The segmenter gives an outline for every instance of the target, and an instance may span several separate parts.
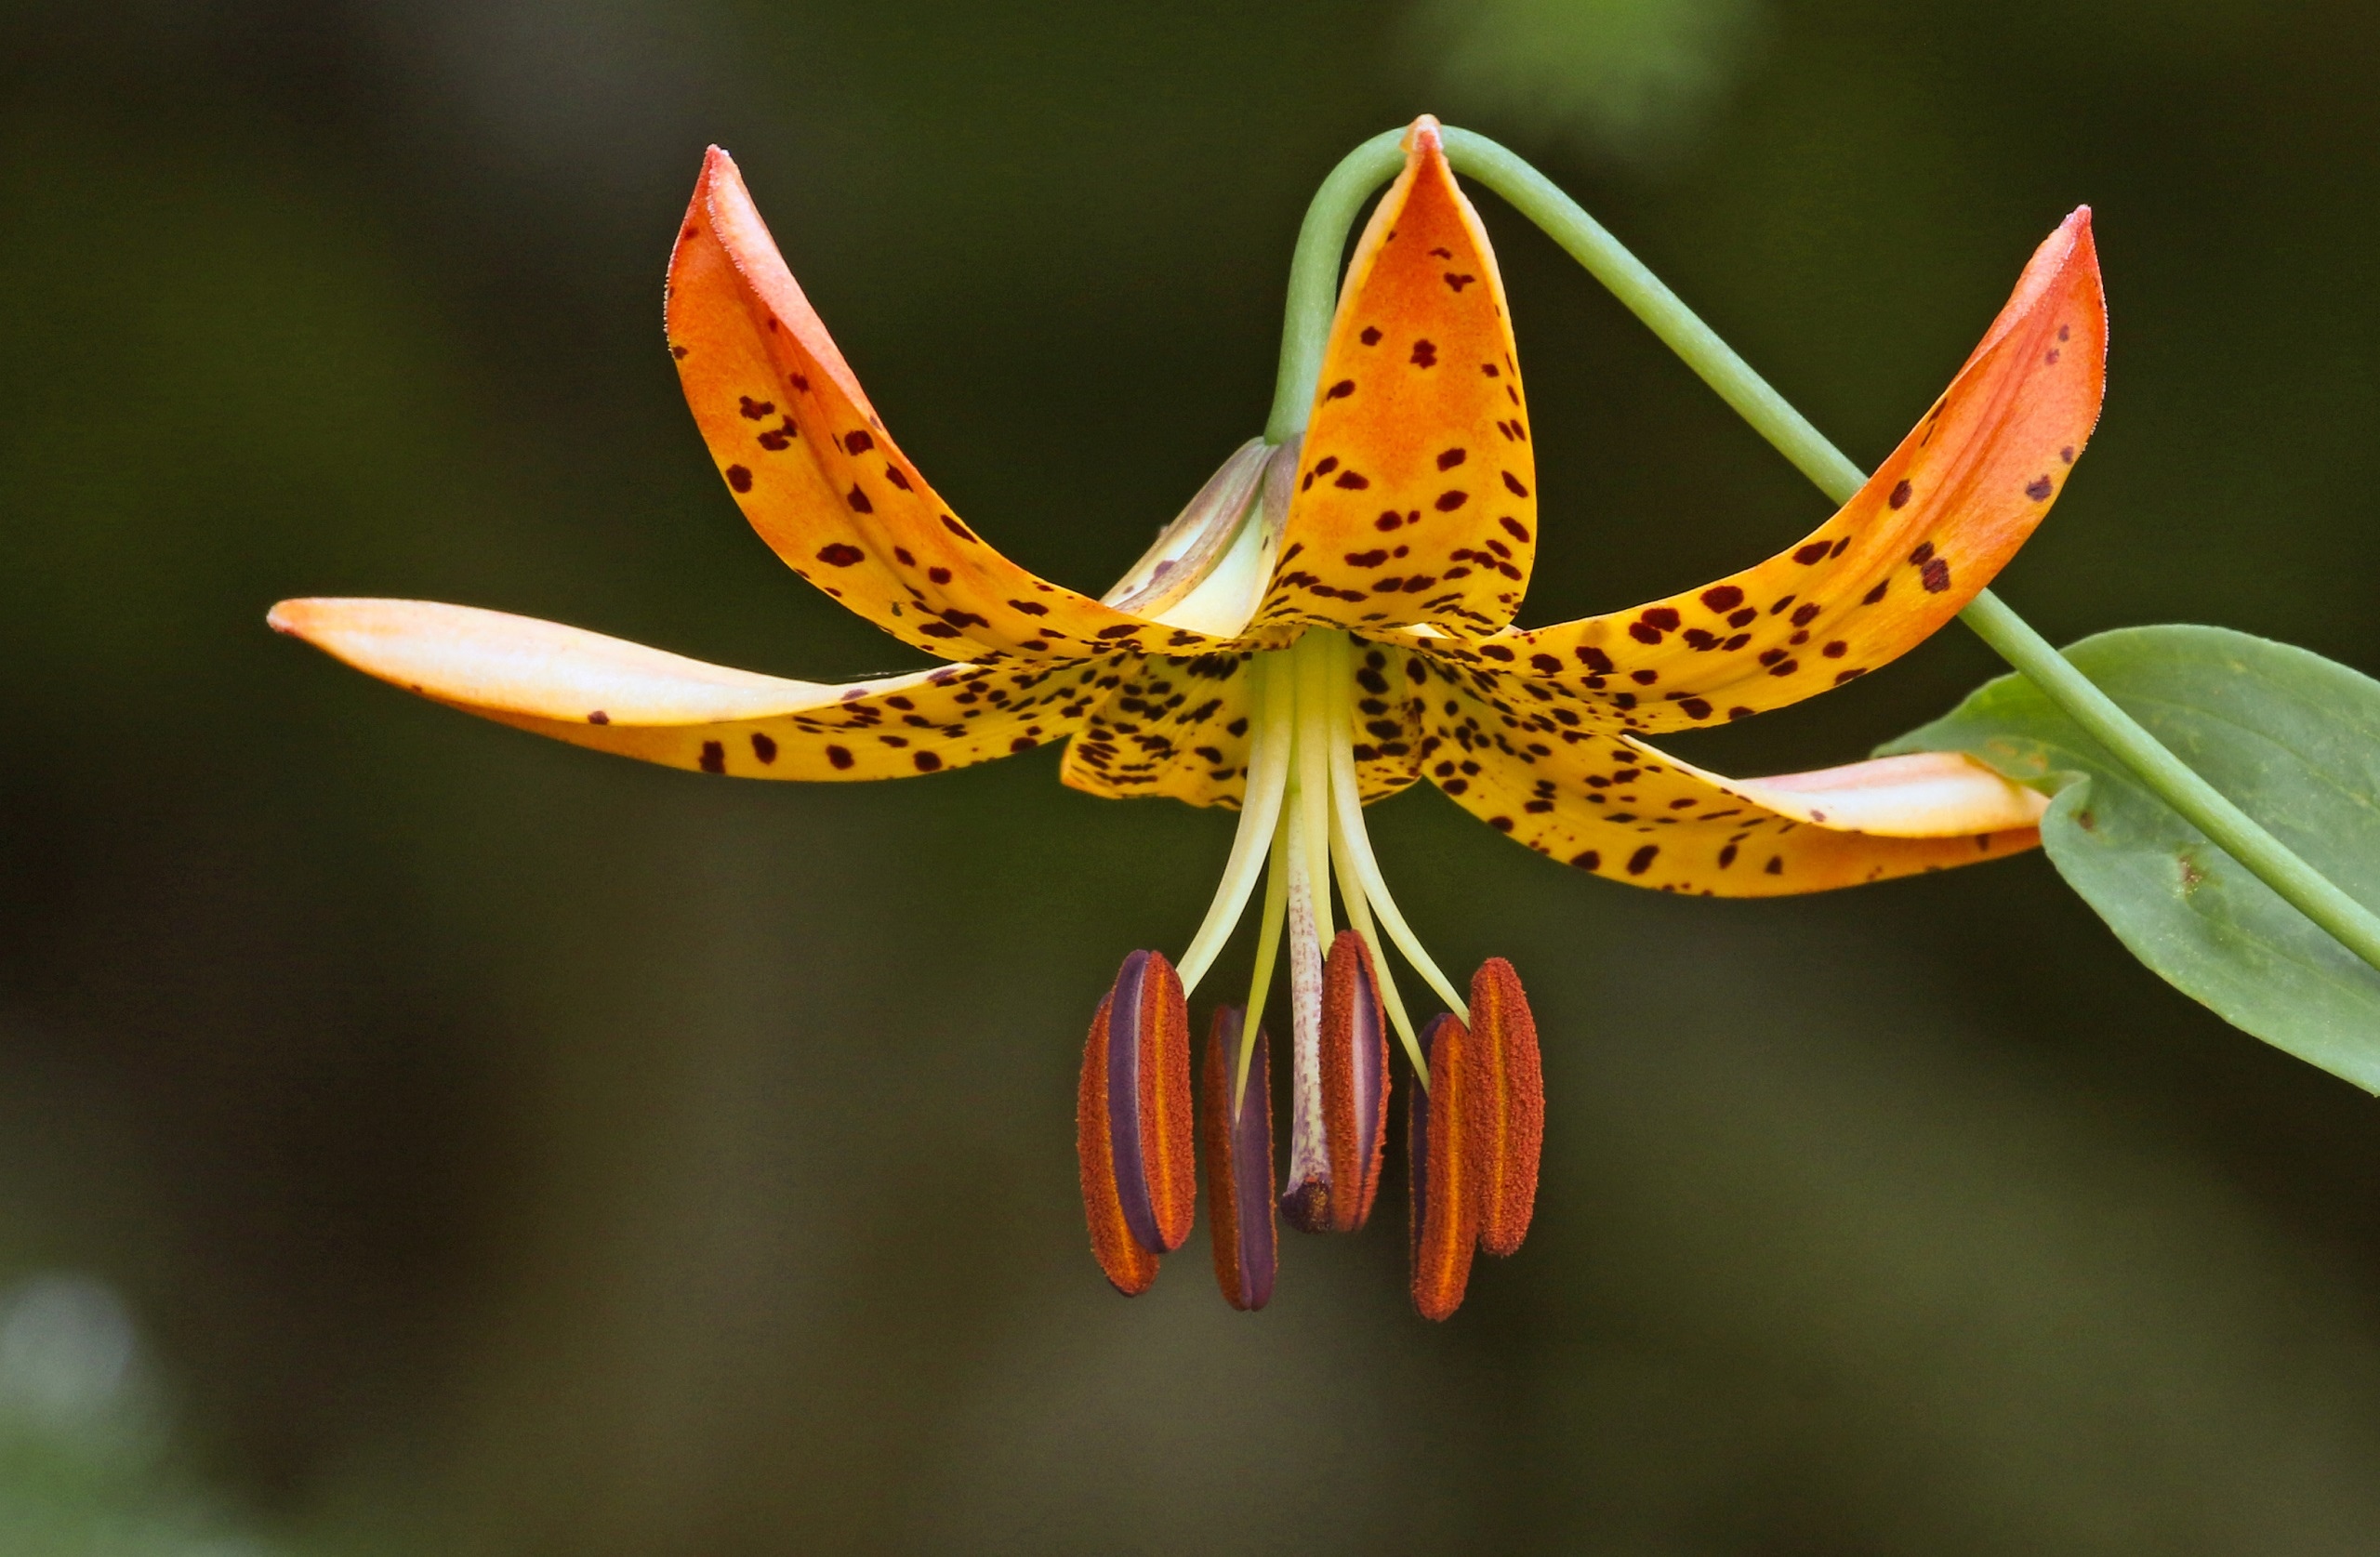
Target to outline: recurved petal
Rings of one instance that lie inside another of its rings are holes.
[[[1458,681],[1434,680],[1428,775],[1456,802],[1537,851],[1627,884],[1700,895],[1765,896],[1823,891],[1996,858],[2036,846],[2039,835],[2030,823],[1990,825],[2031,811],[2031,802],[1946,769],[1922,780],[1890,758],[1879,783],[1871,764],[1742,783],[1717,780],[1633,738],[1562,725],[1552,712],[1493,706]],[[1839,794],[1846,810],[1867,803],[1871,823],[1894,827],[1897,836],[1837,829],[1825,799]],[[1780,810],[1748,797],[1765,793],[1792,810]],[[1898,789],[1887,804],[1869,798]]]
[[[1156,656],[1131,661],[1096,677],[1089,693],[1094,699],[1066,753],[1061,771],[1064,784],[1107,798],[1164,795],[1198,806],[1237,806],[1243,795],[1253,713],[1248,654],[1227,652],[1184,658]]]
[[[839,685],[785,680],[713,665],[554,623],[475,608],[420,601],[363,599],[302,599],[280,602],[268,616],[270,624],[373,676],[451,706],[566,742],[669,766],[748,778],[854,780],[912,776],[1010,755],[1072,733],[1090,706],[1090,684],[1104,666],[956,666]]]
[[[671,259],[667,313],[668,338],[690,405],[730,489],[757,532],[801,575],[891,633],[945,658],[974,659],[995,652],[1030,658],[1074,657],[1106,650],[1199,652],[1223,640],[1144,620],[1039,578],[988,546],[943,502],[895,444],[786,265],[727,153],[713,148],[707,157]]]
[[[1996,574],[2048,511],[2095,425],[2105,382],[2106,313],[2087,208],[2079,209],[2040,246],[2005,307],[1941,398],[1849,504],[1799,544],[1752,569],[1650,604],[1544,628],[1504,631],[1484,641],[1430,640],[1421,645],[1445,658],[1518,676],[1603,722],[1650,733],[1740,718],[1830,690],[1900,655],[1946,623]]]
[[[1407,135],[1407,166],[1378,205],[1354,254],[1334,317],[1274,579],[1255,623],[1316,622],[1365,629],[1431,622],[1461,635],[1490,632],[1511,621],[1526,589],[1536,534],[1535,476],[1509,313],[1488,236],[1446,162],[1436,121],[1424,115]]]
[[[1215,1012],[1203,1065],[1200,1094],[1200,1150],[1203,1155],[1214,1269],[1221,1292],[1234,1308],[1245,1312],[1263,1308],[1272,1294],[1277,1263],[1277,1236],[1273,1191],[1273,1127],[1269,1081],[1269,1044],[1265,1031],[1258,1029],[1244,1090],[1235,1107],[1232,1087],[1245,1018],[1242,1008],[1223,1007]]]

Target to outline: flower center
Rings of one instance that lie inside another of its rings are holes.
[[[1425,1089],[1428,1066],[1385,957],[1382,931],[1395,943],[1408,964],[1454,1012],[1466,1010],[1467,1002],[1427,953],[1389,894],[1365,827],[1354,753],[1353,643],[1345,631],[1313,627],[1286,649],[1256,653],[1249,667],[1253,704],[1249,760],[1237,833],[1213,903],[1178,965],[1185,994],[1205,975],[1243,916],[1261,872],[1267,880],[1248,1008],[1242,1029],[1232,1096],[1242,1097],[1263,1009],[1287,930],[1293,1049],[1292,1174],[1301,1141],[1320,1139],[1319,1122],[1304,1118],[1319,1089],[1305,1084],[1320,1069],[1324,952],[1333,937],[1332,880],[1347,922],[1369,947],[1387,1014]]]

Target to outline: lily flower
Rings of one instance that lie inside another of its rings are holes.
[[[1508,1254],[1527,1226],[1542,1111],[1534,1026],[1512,969],[1494,959],[1466,996],[1438,968],[1391,898],[1363,823],[1364,808],[1425,780],[1501,833],[1593,876],[1665,891],[1743,897],[1820,891],[1994,858],[2034,846],[2044,798],[1955,754],[1900,757],[1767,779],[1726,779],[1665,754],[1647,738],[1743,718],[1838,687],[1905,653],[1949,621],[2003,565],[2053,504],[2097,416],[2106,324],[2086,208],[2048,237],[1950,386],[1859,493],[1802,542],[1749,569],[1662,600],[1549,627],[1516,628],[1540,528],[1533,439],[1505,295],[1487,236],[1425,115],[1349,262],[1303,436],[1236,451],[1128,574],[1097,599],[1035,576],[965,524],[899,448],[783,260],[729,156],[709,152],[669,264],[666,339],[726,487],[759,534],[801,576],[895,637],[950,664],[835,685],[716,666],[576,628],[462,606],[390,600],[286,600],[269,620],[365,672],[449,706],[575,744],[715,775],[840,782],[932,774],[1064,741],[1063,783],[1107,798],[1157,796],[1238,811],[1237,831],[1210,914],[1178,960],[1135,952],[1093,1022],[1079,1107],[1085,1198],[1101,1262],[1120,1290],[1140,1291],[1190,1227],[1193,1139],[1204,1135],[1218,1278],[1236,1305],[1260,1307],[1273,1281],[1272,1150],[1262,1010],[1286,929],[1292,1086],[1283,1210],[1309,1229],[1360,1226],[1377,1185],[1389,1083],[1382,1017],[1428,1084],[1421,1042],[1384,960],[1383,934],[1460,1022],[1432,1027],[1463,1079],[1412,1115],[1441,1203],[1413,1209],[1416,1304],[1441,1318],[1459,1300],[1471,1242]],[[1217,1014],[1202,1119],[1190,1116],[1185,997],[1210,969],[1263,879],[1267,884],[1250,1003]],[[1332,879],[1351,933],[1333,934]]]

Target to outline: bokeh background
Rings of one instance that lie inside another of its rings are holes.
[[[409,700],[263,629],[278,596],[371,592],[502,606],[773,672],[832,680],[919,662],[794,579],[742,525],[682,408],[658,331],[662,263],[706,142],[735,151],[796,269],[900,437],[967,517],[1025,563],[1096,590],[1264,414],[1291,235],[1310,190],[1346,146],[1425,109],[1508,140],[1577,192],[1857,458],[1880,457],[1948,378],[2037,241],[2078,201],[2096,205],[2116,331],[2108,416],[2065,500],[2002,587],[2053,638],[2171,619],[2229,624],[2379,671],[2380,9],[2249,0],[1223,0],[1172,6],[886,0],[18,0],[0,13],[0,1550],[38,1554],[1087,1552],[2371,1553],[2380,1533],[2380,1117],[2366,1098],[2228,1029],[2137,969],[2039,857],[1802,902],[1684,904],[1565,872],[1417,791],[1375,812],[1376,840],[1411,917],[1447,961],[1514,958],[1546,1032],[1550,1153],[1534,1236],[1441,1328],[1407,1311],[1399,1200],[1359,1239],[1292,1239],[1270,1311],[1227,1312],[1194,1245],[1141,1301],[1117,1300],[1084,1252],[1069,1130],[1083,1023],[1125,951],[1183,943],[1228,843],[1228,817],[1062,790],[1052,753],[896,786],[741,785],[593,757]],[[1543,239],[1483,195],[1512,292],[1539,435],[1547,536],[1527,620],[1620,606],[1765,556],[1826,506]],[[1683,755],[1743,772],[1837,762],[1938,713],[1996,667],[1958,628],[1836,697],[1684,743]]]

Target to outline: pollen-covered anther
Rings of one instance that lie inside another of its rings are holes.
[[[1327,1178],[1309,1177],[1282,1198],[1282,1211],[1294,1224],[1308,1232],[1353,1232],[1367,1222],[1380,1180],[1384,1146],[1389,1084],[1386,1029],[1377,979],[1368,950],[1360,935],[1349,929],[1335,936],[1324,965],[1319,1081]]]
[[[1163,955],[1141,950],[1129,956],[1090,1028],[1078,1095],[1078,1141],[1083,1195],[1094,1255],[1117,1289],[1130,1296],[1144,1291],[1155,1279],[1158,1255],[1178,1247],[1190,1231],[1196,1186],[1188,1066],[1186,1006],[1180,981]]]
[[[1491,1255],[1505,1257],[1518,1249],[1529,1227],[1537,1186],[1544,1121],[1544,1099],[1538,1034],[1516,972],[1504,958],[1486,961],[1472,980],[1469,1009],[1470,1055],[1474,1080],[1466,1105],[1475,1154],[1480,1247]]]
[[[1479,1235],[1480,1204],[1476,1141],[1469,1115],[1476,1084],[1475,1040],[1457,1017],[1442,1012],[1421,1033],[1419,1041],[1431,1080],[1426,1099],[1417,1099],[1408,1111],[1408,1135],[1410,1293],[1418,1313],[1435,1322],[1448,1318],[1461,1303]]]
[[[1199,1137],[1203,1156],[1215,1273],[1222,1294],[1234,1308],[1245,1312],[1263,1308],[1272,1294],[1277,1260],[1277,1235],[1272,1194],[1273,1153],[1268,1040],[1261,1026],[1256,1036],[1243,1090],[1236,1102],[1232,1094],[1244,1023],[1244,1010],[1229,1006],[1215,1011],[1201,1074]]]

